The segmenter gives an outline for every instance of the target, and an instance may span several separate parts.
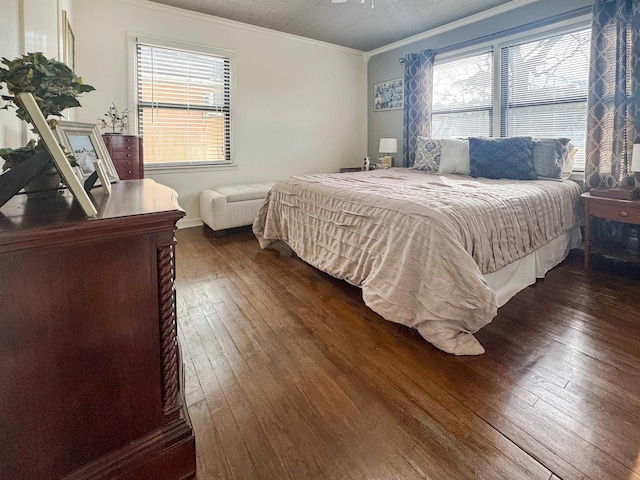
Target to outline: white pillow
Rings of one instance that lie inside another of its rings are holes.
[[[566,180],[571,177],[576,154],[578,150],[572,143],[568,143],[567,148],[567,154],[564,160],[562,168],[561,179]]]
[[[439,163],[438,173],[448,173],[469,175],[470,169],[469,144],[468,139],[440,139],[441,150],[440,165]]]

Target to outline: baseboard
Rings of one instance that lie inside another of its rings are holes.
[[[182,407],[182,416],[171,424],[147,436],[108,454],[103,457],[64,477],[64,480],[111,480],[115,479],[124,480],[180,480],[194,477],[196,469],[195,448],[195,439],[186,408]]]
[[[203,222],[201,218],[185,218],[178,220],[177,225],[177,229],[189,228],[203,225]]]

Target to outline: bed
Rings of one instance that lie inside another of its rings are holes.
[[[494,180],[400,168],[365,172],[296,176],[276,182],[256,217],[253,229],[262,249],[282,240],[303,260],[326,273],[361,287],[365,304],[386,319],[415,329],[428,341],[445,352],[461,355],[481,354],[485,351],[473,334],[493,319],[499,307],[566,257],[568,251],[580,242],[580,186],[572,181],[544,181]]]

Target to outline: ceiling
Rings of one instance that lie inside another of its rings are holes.
[[[334,3],[330,0],[151,0],[151,1],[283,32],[364,51],[370,51],[406,38],[497,6],[509,3],[514,0],[373,0],[374,9],[371,0],[348,0],[343,3]]]

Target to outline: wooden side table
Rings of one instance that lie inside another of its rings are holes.
[[[584,262],[585,271],[590,269],[590,255],[592,247],[591,243],[590,218],[592,216],[608,220],[632,224],[640,224],[640,200],[624,200],[611,198],[591,196],[589,192],[581,194],[584,202],[585,218],[585,234],[584,247],[585,251]],[[619,248],[599,245],[593,250],[625,260],[640,261],[640,255],[631,255],[626,253]]]

